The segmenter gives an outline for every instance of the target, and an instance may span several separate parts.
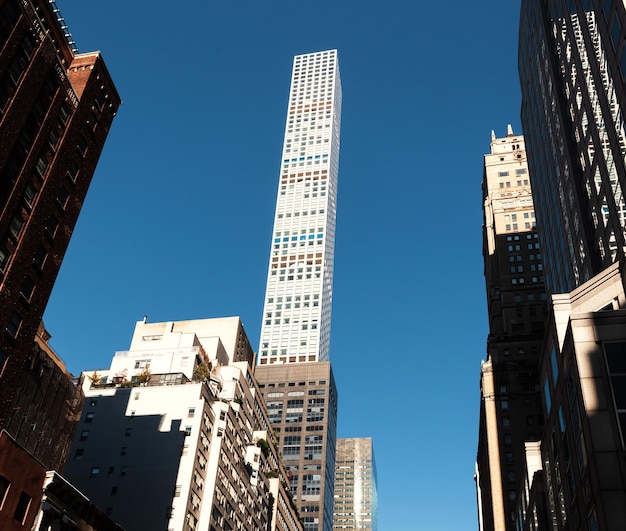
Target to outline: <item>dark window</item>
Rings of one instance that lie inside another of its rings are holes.
[[[16,337],[18,333],[23,319],[17,312],[14,312],[7,326],[7,331],[14,337]]]
[[[31,501],[31,497],[24,492],[22,492],[19,499],[14,515],[13,519],[17,521],[24,525],[28,511]]]
[[[71,161],[68,167],[67,174],[73,182],[75,182],[79,169],[77,164],[73,161]]]
[[[61,123],[65,126],[70,115],[70,113],[66,105],[62,104],[59,110],[59,112],[58,117]]]
[[[22,215],[17,214],[19,215],[14,216],[10,224],[9,229],[11,234],[17,239],[18,237],[24,222],[21,216]]]
[[[36,168],[37,172],[41,178],[43,178],[47,169],[48,163],[43,157],[40,157],[37,162],[36,164]]]
[[[39,272],[42,270],[47,256],[47,250],[42,246],[40,246],[34,256],[33,261],[33,267]]]
[[[69,197],[69,193],[67,189],[63,188],[62,188],[58,195],[57,200],[62,208],[65,209]]]
[[[0,509],[2,509],[6,495],[9,489],[10,485],[10,481],[4,477],[0,475]]]
[[[55,235],[59,223],[55,216],[51,215],[48,219],[45,228],[45,230],[49,236],[53,238]]]
[[[77,149],[83,159],[85,157],[88,146],[87,140],[83,137],[81,136],[77,145]]]
[[[36,188],[31,184],[29,184],[26,188],[24,194],[24,200],[27,205],[32,208],[33,203],[36,196],[37,192]]]
[[[7,262],[8,262],[9,257],[9,253],[7,249],[5,247],[1,246],[0,247],[0,272],[3,272]]]
[[[29,301],[30,301],[33,292],[35,287],[35,283],[32,278],[28,277],[27,276],[23,283],[21,289],[21,293],[24,298]]]

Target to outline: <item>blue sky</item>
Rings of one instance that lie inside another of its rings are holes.
[[[338,48],[343,96],[331,357],[339,392],[339,437],[373,436],[378,469],[379,531],[427,530],[467,531],[477,529],[473,475],[477,440],[480,360],[484,358],[487,325],[481,241],[481,187],[483,154],[489,150],[491,130],[504,137],[509,122],[518,134],[520,99],[516,65],[519,0],[470,2],[348,1],[257,0],[165,2],[56,0],[81,51],[101,50],[123,100],[108,140],[45,315],[53,346],[73,373],[107,367],[115,351],[128,349],[135,322],[147,315],[150,322],[240,315],[255,350],[258,342],[293,54]]]

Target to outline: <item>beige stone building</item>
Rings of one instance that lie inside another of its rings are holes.
[[[553,295],[551,315],[542,356],[541,370],[544,405],[547,420],[541,444],[541,458],[543,473],[547,497],[547,515],[555,530],[569,529],[618,531],[623,529],[626,521],[626,468],[624,460],[624,445],[626,429],[626,264],[622,259],[568,294]],[[538,530],[544,523],[535,516],[540,513],[531,496],[532,481],[519,495],[518,514],[521,529]]]
[[[489,325],[486,358],[482,363],[480,386],[481,394],[479,435],[476,470],[479,527],[481,531],[514,530],[517,484],[524,470],[524,450],[526,442],[540,440],[544,419],[542,414],[538,367],[546,314],[546,299],[543,280],[542,258],[537,233],[523,135],[515,135],[510,125],[506,137],[498,138],[492,133],[490,152],[485,155],[483,182],[483,249]]]

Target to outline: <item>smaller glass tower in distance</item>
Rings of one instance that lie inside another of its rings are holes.
[[[335,484],[333,528],[349,531],[374,531],[378,530],[377,521],[377,478],[372,439],[368,438],[344,438],[337,439],[335,473]]]

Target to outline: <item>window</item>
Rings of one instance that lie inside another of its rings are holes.
[[[7,330],[13,337],[17,337],[23,318],[16,312],[14,312],[7,326]]]
[[[57,195],[57,200],[61,206],[61,207],[64,211],[67,204],[67,200],[69,199],[70,195],[66,188],[61,188],[61,192],[60,190],[58,197]]]
[[[620,342],[615,343],[605,343],[604,346],[611,388],[617,416],[622,435],[622,444],[626,444],[626,343]]]
[[[32,208],[32,207],[37,191],[32,184],[29,184],[26,188],[24,194],[24,199],[27,205]]]
[[[98,467],[92,467],[90,471],[90,478],[96,478],[98,477],[100,472],[100,468]]]
[[[72,160],[69,164],[67,172],[67,176],[74,182],[76,182],[77,175],[79,170],[77,164],[73,161]]]
[[[40,246],[34,256],[33,261],[33,266],[36,271],[40,272],[43,268],[48,254],[46,250],[43,246]]]
[[[93,412],[88,412],[86,415],[85,419],[85,423],[90,423],[92,422],[95,415]]]
[[[18,238],[20,232],[23,225],[23,220],[20,215],[15,215],[17,216],[14,216],[10,224],[9,229],[10,233],[16,238]]]
[[[5,499],[10,486],[10,481],[4,477],[0,475],[0,510],[1,510],[4,504]]]
[[[88,144],[85,138],[81,136],[77,145],[77,149],[79,153],[83,159],[85,157],[88,146]]]
[[[55,216],[51,215],[48,219],[45,228],[46,233],[51,237],[54,238],[59,223]]]
[[[31,498],[26,492],[21,492],[19,500],[13,518],[15,520],[23,525],[24,525],[26,518],[31,502]]]
[[[30,277],[26,277],[26,278],[23,283],[21,289],[21,295],[28,301],[30,301],[33,292],[35,287],[35,282]]]
[[[8,261],[9,255],[9,253],[7,249],[2,246],[0,246],[0,272],[3,272]]]
[[[88,439],[89,434],[89,430],[83,430],[82,432],[81,430],[80,440],[83,441]]]

